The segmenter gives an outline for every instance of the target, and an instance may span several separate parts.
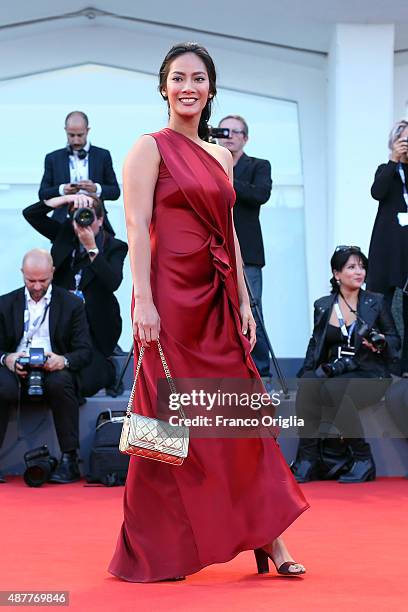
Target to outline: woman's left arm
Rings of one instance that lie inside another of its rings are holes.
[[[238,292],[242,325],[242,333],[247,336],[251,346],[251,352],[256,344],[256,324],[251,309],[249,297],[244,277],[243,265],[239,242],[237,236],[234,224],[233,214],[233,210],[231,210],[231,215],[234,238],[235,254],[237,270]],[[231,153],[227,149],[223,149],[225,151],[229,180],[233,186],[233,162]]]

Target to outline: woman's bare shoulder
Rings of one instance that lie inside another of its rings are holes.
[[[210,143],[206,142],[205,145],[206,150],[214,157],[223,165],[226,171],[232,169],[233,165],[232,155],[229,150],[222,146],[214,143]]]
[[[147,133],[138,138],[129,151],[126,157],[125,166],[143,163],[160,162],[160,155],[155,138]]]

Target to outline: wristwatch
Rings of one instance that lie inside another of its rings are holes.
[[[89,255],[90,259],[94,259],[99,253],[99,249],[96,247],[94,248],[92,248],[87,251],[88,255]]]
[[[64,356],[64,367],[68,369],[70,368],[70,364],[68,359]]]

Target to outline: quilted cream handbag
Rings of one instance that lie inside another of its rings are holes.
[[[171,425],[165,421],[140,415],[132,411],[133,402],[135,393],[137,380],[145,349],[141,346],[134,381],[122,429],[119,446],[119,450],[123,453],[142,457],[175,465],[181,465],[188,454],[189,436],[189,429],[185,426]],[[176,393],[176,389],[172,378],[159,340],[156,341],[166,378],[172,393]],[[179,408],[180,417],[185,418],[184,412]]]

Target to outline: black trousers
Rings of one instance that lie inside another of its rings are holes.
[[[271,376],[269,349],[267,343],[263,329],[262,322],[264,325],[262,307],[262,267],[254,265],[245,265],[244,268],[255,301],[259,309],[262,320],[261,322],[255,309],[256,308],[252,308],[252,313],[256,323],[256,343],[251,354],[259,373],[260,377],[267,377]]]
[[[92,352],[92,358],[88,365],[81,369],[80,374],[80,392],[83,397],[90,397],[96,394],[99,390],[113,386],[116,376],[115,367],[112,360],[106,357],[100,352],[94,348]]]
[[[74,377],[67,369],[54,372],[45,372],[44,389],[44,397],[52,409],[54,423],[61,451],[65,452],[79,448],[79,404]],[[19,386],[17,376],[3,366],[0,370],[0,447],[2,446],[7,429],[11,406],[18,403]],[[25,384],[22,380],[23,394],[26,398],[24,391]]]
[[[299,437],[298,457],[308,459],[312,461],[318,458],[319,441],[320,437],[328,437],[339,434],[345,438],[350,446],[356,459],[366,459],[371,457],[370,445],[364,440],[364,433],[357,409],[376,404],[383,396],[391,382],[391,378],[370,378],[368,373],[357,370],[331,378],[317,378],[314,372],[305,372],[304,376],[300,382],[296,399],[296,413],[298,418],[304,419],[304,427],[299,428]]]

